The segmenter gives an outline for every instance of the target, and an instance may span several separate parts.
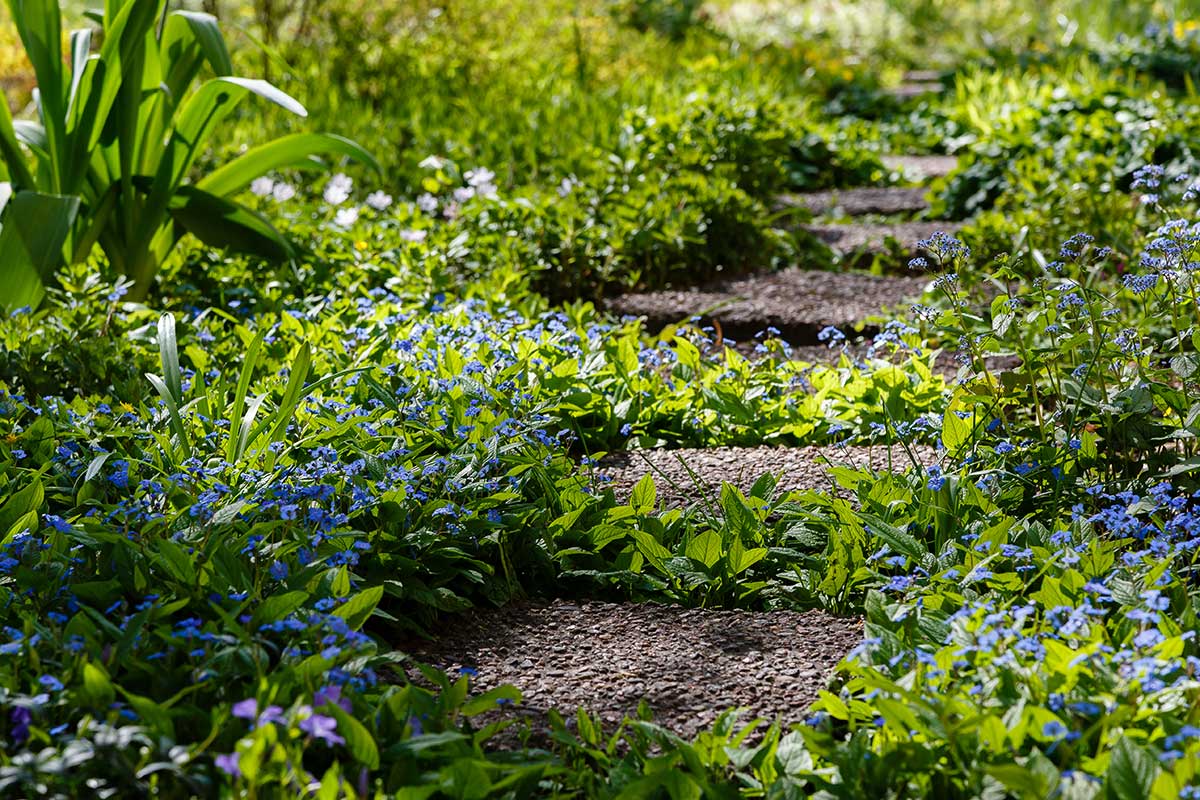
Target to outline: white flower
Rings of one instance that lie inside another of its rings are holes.
[[[578,184],[578,180],[572,176],[568,176],[563,179],[558,188],[558,193],[561,197],[565,197],[571,193]]]
[[[250,185],[251,192],[257,196],[261,197],[265,197],[271,194],[274,186],[273,181],[269,178],[264,176],[254,179]]]
[[[338,173],[333,176],[326,185],[323,195],[326,202],[332,205],[339,205],[343,203],[348,199],[353,188],[353,180],[344,174]]]
[[[469,185],[477,188],[484,185],[490,185],[495,177],[495,173],[488,169],[482,167],[475,170],[470,170],[465,173],[464,177]]]
[[[414,243],[418,243],[424,241],[427,235],[427,230],[408,229],[401,231],[400,238],[404,241]]]
[[[420,162],[418,166],[423,169],[431,169],[435,170],[440,169],[445,166],[446,160],[436,155],[430,155]]]
[[[366,204],[377,211],[382,211],[386,209],[392,204],[393,200],[392,196],[382,191],[374,191],[366,199]]]
[[[467,201],[474,197],[476,192],[475,188],[469,186],[457,188],[453,191],[453,197],[459,204]]]
[[[497,185],[491,183],[484,183],[475,187],[476,196],[491,199],[495,199],[498,195]]]
[[[272,196],[275,201],[280,203],[285,202],[293,198],[296,193],[296,189],[289,183],[279,182],[274,185],[272,192]]]
[[[438,200],[431,194],[427,192],[419,196],[416,200],[417,207],[427,214],[432,214],[437,210],[438,204]]]
[[[337,211],[335,215],[335,224],[342,227],[351,227],[357,220],[359,215],[359,211],[357,207],[348,207]]]

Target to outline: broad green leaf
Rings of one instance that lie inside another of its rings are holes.
[[[277,621],[284,618],[302,606],[307,601],[309,594],[303,591],[297,590],[271,596],[263,601],[254,612],[252,627]]]
[[[169,213],[183,228],[206,244],[234,252],[256,255],[276,262],[291,258],[294,252],[291,244],[264,216],[236,202],[207,193],[195,187],[187,186],[180,189],[170,200]]]
[[[382,598],[384,589],[381,584],[367,589],[357,594],[336,609],[333,614],[346,620],[348,626],[353,630],[359,630],[374,610]]]
[[[957,404],[952,403],[943,415],[942,440],[946,449],[952,452],[970,440],[973,427],[970,419],[962,419],[957,415],[958,408]]]
[[[863,519],[870,533],[890,546],[893,551],[910,557],[917,560],[924,558],[928,553],[927,549],[918,541],[908,533],[873,515],[863,514]]]
[[[191,558],[181,545],[169,539],[161,539],[158,544],[158,548],[160,557],[159,562],[175,580],[187,587],[194,586],[196,579],[195,567]]]
[[[714,529],[708,528],[699,535],[691,539],[686,548],[685,555],[689,558],[697,561],[710,568],[720,560],[723,550],[721,537]]]
[[[14,533],[13,529],[17,522],[26,518],[29,512],[38,512],[44,499],[44,489],[40,479],[34,476],[28,484],[10,496],[0,507],[0,535]]]
[[[360,722],[335,704],[328,703],[319,710],[334,717],[337,721],[337,731],[346,741],[346,747],[354,758],[369,769],[378,769],[380,765],[380,759],[377,745],[367,728]]]
[[[62,249],[80,206],[79,198],[18,191],[9,200],[0,221],[0,306],[10,313],[18,307],[39,305],[44,293],[44,285],[63,260]]]
[[[382,172],[378,162],[365,150],[353,141],[336,135],[313,133],[301,133],[285,136],[250,150],[204,177],[196,184],[199,188],[217,195],[230,195],[248,186],[254,179],[271,171],[299,163],[315,155],[324,154],[342,155],[369,166],[377,172]]]
[[[1144,748],[1136,744],[1127,737],[1121,737],[1113,750],[1104,784],[1105,796],[1111,800],[1136,800],[1149,797],[1159,771],[1157,760]]]
[[[151,699],[128,691],[119,685],[118,688],[143,723],[149,725],[154,732],[168,739],[174,739],[175,731],[169,709]]]
[[[522,694],[516,687],[509,685],[502,685],[467,700],[460,710],[463,716],[470,717],[493,710],[502,702],[519,703],[522,698]]]
[[[637,482],[631,494],[630,505],[641,511],[653,511],[656,505],[656,488],[652,475],[648,473]]]
[[[106,672],[99,666],[91,662],[86,662],[83,666],[82,674],[83,680],[83,692],[84,698],[93,708],[107,710],[108,705],[113,701],[115,690]]]

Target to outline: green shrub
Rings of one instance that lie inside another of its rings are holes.
[[[39,302],[45,285],[65,261],[84,261],[98,243],[116,273],[131,279],[130,298],[144,299],[160,266],[187,232],[213,244],[280,260],[294,254],[291,244],[265,219],[229,197],[267,171],[306,160],[318,153],[345,155],[372,164],[370,155],[349,140],[322,134],[294,134],[259,146],[193,182],[192,167],[224,120],[247,97],[254,94],[302,116],[303,106],[267,82],[234,77],[229,53],[213,16],[189,11],[166,11],[166,0],[125,0],[106,4],[101,30],[82,29],[71,34],[70,68],[61,48],[61,16],[57,0],[9,0],[10,8],[38,79],[38,121],[12,121],[6,103],[0,103],[0,155],[11,183],[11,198],[0,192],[0,255],[6,287],[0,301],[9,310]],[[217,76],[191,88],[206,66]],[[99,51],[92,53],[93,38],[100,39]]]

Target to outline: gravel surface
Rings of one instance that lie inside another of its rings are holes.
[[[722,482],[729,482],[748,494],[755,481],[764,474],[781,475],[778,491],[810,489],[830,489],[833,485],[827,469],[831,464],[887,470],[903,471],[912,463],[907,453],[901,446],[847,447],[825,446],[791,447],[760,446],[693,449],[655,449],[626,451],[605,456],[598,469],[601,476],[607,477],[619,501],[627,501],[634,486],[646,473],[653,474],[660,508],[680,508],[694,506],[706,500],[716,506]],[[936,463],[936,455],[928,447],[914,448],[913,454],[923,466]]]
[[[843,263],[856,264],[873,261],[877,257],[895,256],[886,260],[886,266],[899,271],[905,271],[909,260],[922,252],[915,244],[919,241],[928,238],[938,231],[953,235],[962,227],[962,223],[945,221],[925,221],[884,224],[855,223],[851,224],[807,225],[802,227],[829,246],[841,259]]]
[[[904,72],[904,82],[940,82],[944,73],[940,70],[930,69],[915,69]]]
[[[958,160],[956,156],[936,155],[890,155],[881,157],[883,162],[889,169],[900,170],[913,179],[925,181],[944,177],[956,168]]]
[[[781,205],[805,208],[814,215],[831,215],[836,213],[847,216],[882,215],[912,215],[928,210],[929,204],[925,197],[927,190],[922,187],[864,187],[850,189],[825,191],[783,196],[780,200]]]
[[[903,101],[934,94],[940,94],[945,90],[945,86],[939,81],[916,81],[903,83],[885,90],[887,94],[899,101]]]
[[[921,276],[895,277],[808,270],[793,268],[774,273],[756,275],[685,290],[668,290],[622,295],[609,302],[609,310],[619,314],[645,317],[648,328],[659,329],[699,315],[705,324],[718,323],[724,336],[735,340],[750,339],[769,326],[779,329],[781,337],[795,345],[818,344],[818,333],[829,324],[849,331],[860,326],[868,336],[878,330],[864,324],[866,319],[879,314],[884,307],[901,306],[922,294],[928,279]]]
[[[545,730],[537,728],[540,716],[553,707],[568,717],[580,706],[600,715],[609,731],[625,716],[635,714],[639,700],[646,699],[658,722],[689,738],[710,725],[722,709],[747,706],[751,715],[793,723],[801,721],[834,667],[862,638],[862,621],[834,617],[824,613],[722,611],[644,604],[557,601],[548,606],[515,606],[493,611],[476,611],[446,620],[441,638],[407,650],[417,659],[452,671],[464,667],[476,670],[471,687],[482,692],[501,684],[514,684],[525,695],[519,707],[506,706],[484,716],[527,715],[535,726],[535,740],[545,739]]]

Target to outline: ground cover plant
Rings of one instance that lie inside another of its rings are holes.
[[[1091,2],[975,4],[654,2],[300,4],[111,0],[96,12],[11,0],[0,41],[6,99],[0,123],[0,794],[16,797],[890,797],[1200,797],[1196,564],[1200,413],[1200,305],[1192,22],[1164,7]],[[427,666],[400,645],[434,635],[464,611],[566,598],[742,610],[817,609],[864,620],[864,632],[802,720],[765,720],[725,708],[710,729],[686,740],[646,708],[613,728],[591,707],[522,720],[519,686],[479,690],[474,674]],[[781,195],[913,182],[887,155],[957,155],[953,171],[928,183],[929,218],[967,222],[959,238],[940,233],[918,244],[907,270],[926,278],[924,295],[811,341],[787,343],[766,323],[751,341],[730,341],[710,307],[660,329],[604,310],[623,291],[702,287],[726,277],[839,266],[802,231],[811,215]],[[829,487],[792,490],[771,472],[681,505],[653,471],[620,492],[606,478],[607,453],[760,445],[877,454],[874,469],[828,466]],[[279,108],[239,105],[255,93]],[[84,32],[63,36],[64,13]]]

